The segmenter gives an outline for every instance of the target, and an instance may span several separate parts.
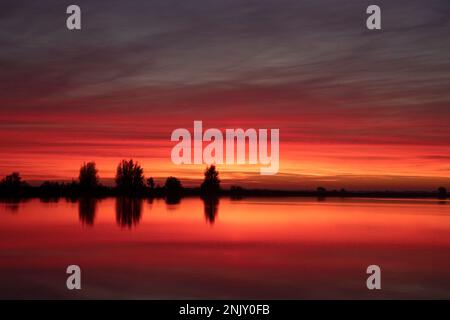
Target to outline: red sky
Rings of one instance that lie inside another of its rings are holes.
[[[114,175],[116,165],[122,158],[134,158],[142,164],[146,175],[162,179],[169,175],[179,176],[186,185],[196,184],[204,167],[191,165],[175,166],[170,161],[171,131],[181,127],[193,130],[193,120],[202,120],[204,128],[280,128],[280,174],[266,178],[259,175],[259,166],[218,166],[225,184],[233,183],[248,186],[304,189],[317,187],[357,189],[434,189],[441,184],[450,188],[450,66],[448,32],[449,22],[443,17],[449,3],[436,0],[434,8],[419,1],[409,1],[407,6],[382,2],[386,12],[383,32],[368,33],[361,22],[361,11],[357,1],[350,1],[341,8],[327,9],[326,0],[308,3],[266,1],[255,3],[232,1],[226,3],[200,2],[195,6],[181,3],[174,7],[163,2],[128,4],[113,1],[108,10],[103,10],[101,3],[80,1],[80,5],[89,18],[80,32],[67,32],[57,6],[50,1],[24,7],[12,2],[2,11],[0,42],[0,176],[19,170],[25,179],[37,183],[47,179],[69,180],[76,177],[80,165],[85,161],[96,161],[103,181],[107,184]],[[31,23],[22,22],[25,17],[35,17]]]

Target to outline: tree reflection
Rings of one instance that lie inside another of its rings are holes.
[[[0,198],[0,203],[2,203],[2,207],[6,210],[9,211],[14,214],[18,212],[22,203],[28,202],[30,200],[27,198],[23,199],[19,198]]]
[[[204,214],[207,222],[211,224],[214,224],[216,218],[218,213],[219,199],[219,197],[213,196],[209,197],[202,197],[202,198],[204,205]]]
[[[55,204],[59,203],[60,199],[61,198],[54,196],[56,197],[50,197],[44,196],[46,197],[41,197],[39,198],[40,202],[48,204]]]
[[[133,197],[117,197],[116,200],[116,221],[119,226],[124,228],[126,227],[130,228],[136,225],[140,222],[142,210],[142,199]]]
[[[97,208],[97,201],[99,201],[95,198],[89,197],[82,197],[84,198],[80,198],[78,203],[79,219],[83,225],[93,226],[96,214]]]

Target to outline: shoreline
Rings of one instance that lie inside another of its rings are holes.
[[[115,189],[109,188],[103,188],[93,192],[69,192],[62,190],[43,191],[38,188],[31,188],[34,190],[28,190],[24,192],[0,194],[0,201],[4,200],[23,199],[52,199],[67,198],[71,199],[88,198],[97,198],[95,199],[123,197],[149,199],[171,199],[192,198],[196,197],[204,199],[215,198],[230,198],[236,200],[247,198],[316,198],[320,200],[328,198],[352,198],[359,199],[363,198],[408,199],[425,199],[446,200],[450,199],[449,195],[443,195],[436,192],[404,191],[300,191],[257,189],[222,190],[219,194],[206,196],[201,194],[199,188],[185,188],[181,193],[171,194],[161,189],[150,191],[144,191],[133,193],[122,193]]]

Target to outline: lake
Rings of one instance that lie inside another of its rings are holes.
[[[54,200],[0,201],[0,298],[31,298],[196,299],[375,299],[450,298],[450,202],[428,199],[380,199],[250,198],[238,200],[222,198],[218,201],[204,201],[198,198],[183,198],[180,203],[166,204],[164,200],[108,198],[100,200]],[[82,289],[69,291],[66,287],[66,267],[73,264],[81,266]],[[374,264],[381,267],[381,290],[368,290],[366,286],[366,267]]]

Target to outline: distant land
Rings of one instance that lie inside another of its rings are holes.
[[[433,191],[367,191],[347,190],[343,189],[339,190],[329,190],[319,187],[315,190],[287,190],[265,189],[248,189],[237,186],[233,186],[230,188],[221,190],[216,196],[221,197],[230,197],[235,199],[249,197],[315,197],[319,198],[338,197],[361,198],[369,197],[372,198],[427,198],[446,199],[449,195],[447,191],[439,188]],[[153,190],[145,189],[133,194],[123,194],[118,188],[114,187],[100,186],[94,191],[87,193],[79,190],[75,185],[55,182],[53,183],[45,183],[40,186],[28,186],[15,191],[5,190],[0,188],[0,198],[20,197],[31,198],[35,197],[46,198],[71,197],[107,197],[128,196],[148,198],[163,198],[170,196],[170,192],[164,187],[155,187]],[[177,196],[182,197],[203,196],[200,187],[192,187],[194,188],[183,187],[180,191]]]

